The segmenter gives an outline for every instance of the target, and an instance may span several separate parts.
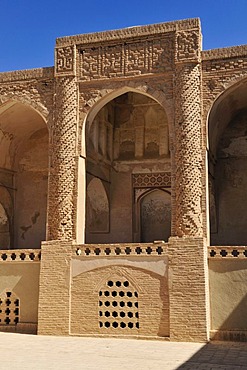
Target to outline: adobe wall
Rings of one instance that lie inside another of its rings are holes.
[[[79,258],[72,260],[71,312],[71,334],[98,335],[169,337],[169,304],[167,271],[167,258],[161,259],[157,257],[146,257],[137,258],[132,255],[124,257],[120,256],[109,261],[109,257],[98,260],[92,257],[84,261]],[[122,250],[127,246],[121,245]],[[143,251],[146,246],[142,245]],[[97,248],[96,244],[93,248]],[[133,248],[133,245],[128,246]]]
[[[169,337],[169,330],[168,266],[167,244],[138,244],[92,245],[88,244],[82,245],[72,245],[68,243],[56,243],[48,242],[42,245],[42,255],[40,285],[38,334],[63,335],[103,335],[155,337]]]
[[[0,256],[0,321],[0,331],[7,331],[27,333],[37,333],[38,313],[39,285],[40,263],[40,250],[24,250],[1,251]]]
[[[247,275],[246,247],[231,247],[211,247],[208,249],[209,255],[209,279],[210,295],[211,317],[211,331],[210,338],[216,340],[229,340],[246,341],[247,329],[247,322],[245,313],[247,304],[246,297],[246,273]]]

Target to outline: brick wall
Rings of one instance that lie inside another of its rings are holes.
[[[207,252],[205,240],[201,238],[171,238],[169,241],[168,256],[169,254],[169,286],[170,308],[170,339],[176,341],[207,341],[209,338],[209,311],[208,288],[207,265]]]

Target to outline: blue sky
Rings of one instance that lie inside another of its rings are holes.
[[[34,0],[0,0],[0,71],[5,71],[50,66],[54,65],[54,46],[56,37],[135,26],[176,20],[197,17],[201,18],[203,37],[203,49],[210,49],[220,47],[247,44],[247,0],[167,0],[80,0],[44,0],[40,1]]]

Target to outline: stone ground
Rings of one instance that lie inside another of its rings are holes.
[[[79,337],[54,337],[36,336],[20,334],[0,333],[0,369],[9,370],[16,369],[20,370],[24,369],[41,370],[55,369],[64,370],[82,369],[83,370],[153,370],[180,370],[189,369],[214,370],[223,369],[228,370],[247,369],[247,344],[243,343],[217,342],[207,344],[191,343],[180,343],[160,341],[154,341],[127,339],[85,338]]]

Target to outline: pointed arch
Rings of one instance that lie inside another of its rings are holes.
[[[48,175],[48,156],[49,134],[46,119],[43,115],[40,110],[17,98],[8,99],[4,98],[0,107],[0,181],[4,189],[11,192],[11,197],[13,201],[12,208],[12,217],[9,217],[11,236],[11,247],[18,248],[40,248],[41,241],[45,240],[46,228],[47,197]],[[0,192],[0,203],[2,197]]]
[[[32,109],[43,118],[43,119],[47,124],[47,120],[49,113],[48,109],[42,104],[39,102],[37,102],[26,94],[24,96],[20,96],[17,94],[14,95],[10,93],[8,94],[7,92],[7,94],[0,96],[0,106],[4,109],[14,105],[18,103],[29,108],[30,109]]]
[[[121,95],[125,94],[129,92],[132,92],[144,95],[154,100],[163,107],[166,112],[168,116],[168,126],[170,127],[172,123],[171,107],[168,103],[164,93],[161,91],[157,91],[147,85],[146,85],[145,89],[141,86],[131,86],[127,85],[118,89],[112,90],[103,90],[98,96],[94,98],[93,104],[89,110],[85,118],[84,117],[83,128],[84,130],[88,130],[90,127],[95,117],[102,108],[104,106],[108,103]]]
[[[86,239],[88,244],[90,241],[90,233],[104,233],[109,232],[109,202],[107,194],[104,186],[102,182],[99,178],[93,177],[87,186],[86,213]]]
[[[134,85],[125,86],[113,91],[106,90],[99,96],[93,99],[94,103],[84,121],[84,130],[82,136],[82,140],[84,147],[80,160],[84,165],[88,185],[93,176],[103,182],[110,201],[109,214],[109,230],[108,234],[101,232],[91,234],[90,243],[136,242],[136,235],[134,231],[133,200],[133,191],[131,183],[133,167],[135,163],[135,172],[143,171],[144,163],[148,173],[159,162],[158,167],[169,166],[170,158],[170,138],[171,114],[169,119],[166,110],[168,106],[163,93],[157,93],[148,88],[144,89]],[[83,188],[79,185],[79,197],[81,204],[84,195],[84,202],[88,197],[87,193],[91,186]],[[81,222],[83,217],[78,216],[78,227]],[[83,208],[79,203],[78,210]],[[80,215],[84,213],[81,209]],[[81,185],[83,180],[81,175]]]
[[[247,133],[246,129],[247,125],[247,77],[233,84],[216,98],[212,106],[208,115],[208,178],[209,188],[208,206],[210,222],[211,236],[211,245],[245,245],[247,240],[246,224],[247,222],[246,211],[247,203],[246,198],[247,176],[245,175],[247,171]]]
[[[171,199],[170,192],[165,189],[150,189],[143,193],[138,200],[140,212],[140,236],[141,242],[152,242],[155,240],[162,240],[167,241],[171,234]]]

